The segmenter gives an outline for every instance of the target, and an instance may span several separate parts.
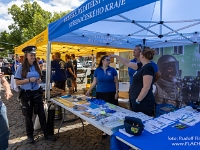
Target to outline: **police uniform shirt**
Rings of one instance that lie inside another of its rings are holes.
[[[94,78],[95,76],[97,80],[97,87],[96,91],[99,92],[115,92],[116,90],[115,82],[114,81],[114,77],[117,76],[117,72],[116,69],[113,68],[109,66],[108,67],[106,70],[106,72],[103,72],[105,71],[101,68],[103,67],[99,67],[95,70],[94,74]]]
[[[32,77],[34,77],[38,79],[40,77],[39,74],[36,69],[34,65],[30,66],[29,72],[27,74],[26,78],[23,78],[22,75],[22,65],[18,65],[20,66],[18,67],[16,72],[15,75],[14,79],[25,80],[23,79],[28,79]],[[38,90],[39,88],[39,84],[38,84],[35,82],[29,82],[25,84],[20,85],[22,86],[20,87],[25,90]]]

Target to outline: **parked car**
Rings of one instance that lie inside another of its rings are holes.
[[[82,64],[78,62],[77,64],[77,68],[83,68],[83,65]]]

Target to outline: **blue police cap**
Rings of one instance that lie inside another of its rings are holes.
[[[37,47],[35,46],[28,46],[24,48],[23,47],[22,52],[27,53],[31,53],[35,54],[36,52]]]
[[[125,117],[124,123],[125,131],[130,134],[137,136],[141,135],[142,131],[143,133],[144,127],[144,126],[141,120],[141,119],[133,117]]]

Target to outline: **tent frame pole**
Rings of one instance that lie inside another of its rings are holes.
[[[50,84],[51,70],[51,61],[50,57],[51,53],[51,43],[49,40],[47,47],[47,54],[46,59],[47,57],[46,64],[47,64],[46,67],[46,78],[45,93],[45,99],[48,101],[50,101]]]
[[[177,30],[173,30],[173,29],[164,24],[162,25],[176,33],[182,37],[192,42],[195,42],[191,40],[182,34],[177,32]]]
[[[163,0],[160,0],[160,22],[162,22],[163,8]],[[160,24],[160,35],[162,35],[162,24]]]

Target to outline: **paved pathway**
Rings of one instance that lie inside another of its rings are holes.
[[[35,131],[35,135],[36,143],[34,144],[28,144],[26,138],[27,140],[25,129],[25,123],[24,118],[20,109],[20,105],[18,101],[17,100],[17,94],[14,90],[13,92],[13,96],[9,101],[3,100],[5,104],[7,107],[7,112],[9,121],[10,131],[10,135],[9,146],[8,150],[52,150],[95,150],[109,150],[110,144],[110,137],[108,136],[107,138],[103,139],[101,138],[102,132],[96,128],[86,122],[84,122],[85,126],[85,131],[82,131],[82,125],[80,121],[78,120],[74,122],[70,123],[64,123],[61,128],[59,137],[56,142],[52,142],[44,140],[43,136],[41,131]],[[57,133],[57,129],[60,122],[60,120],[55,122],[55,131],[53,132]],[[84,85],[79,85],[79,89],[83,89],[81,88],[86,86]],[[1,94],[2,98],[3,98],[3,90]],[[58,133],[54,135],[58,136]]]

